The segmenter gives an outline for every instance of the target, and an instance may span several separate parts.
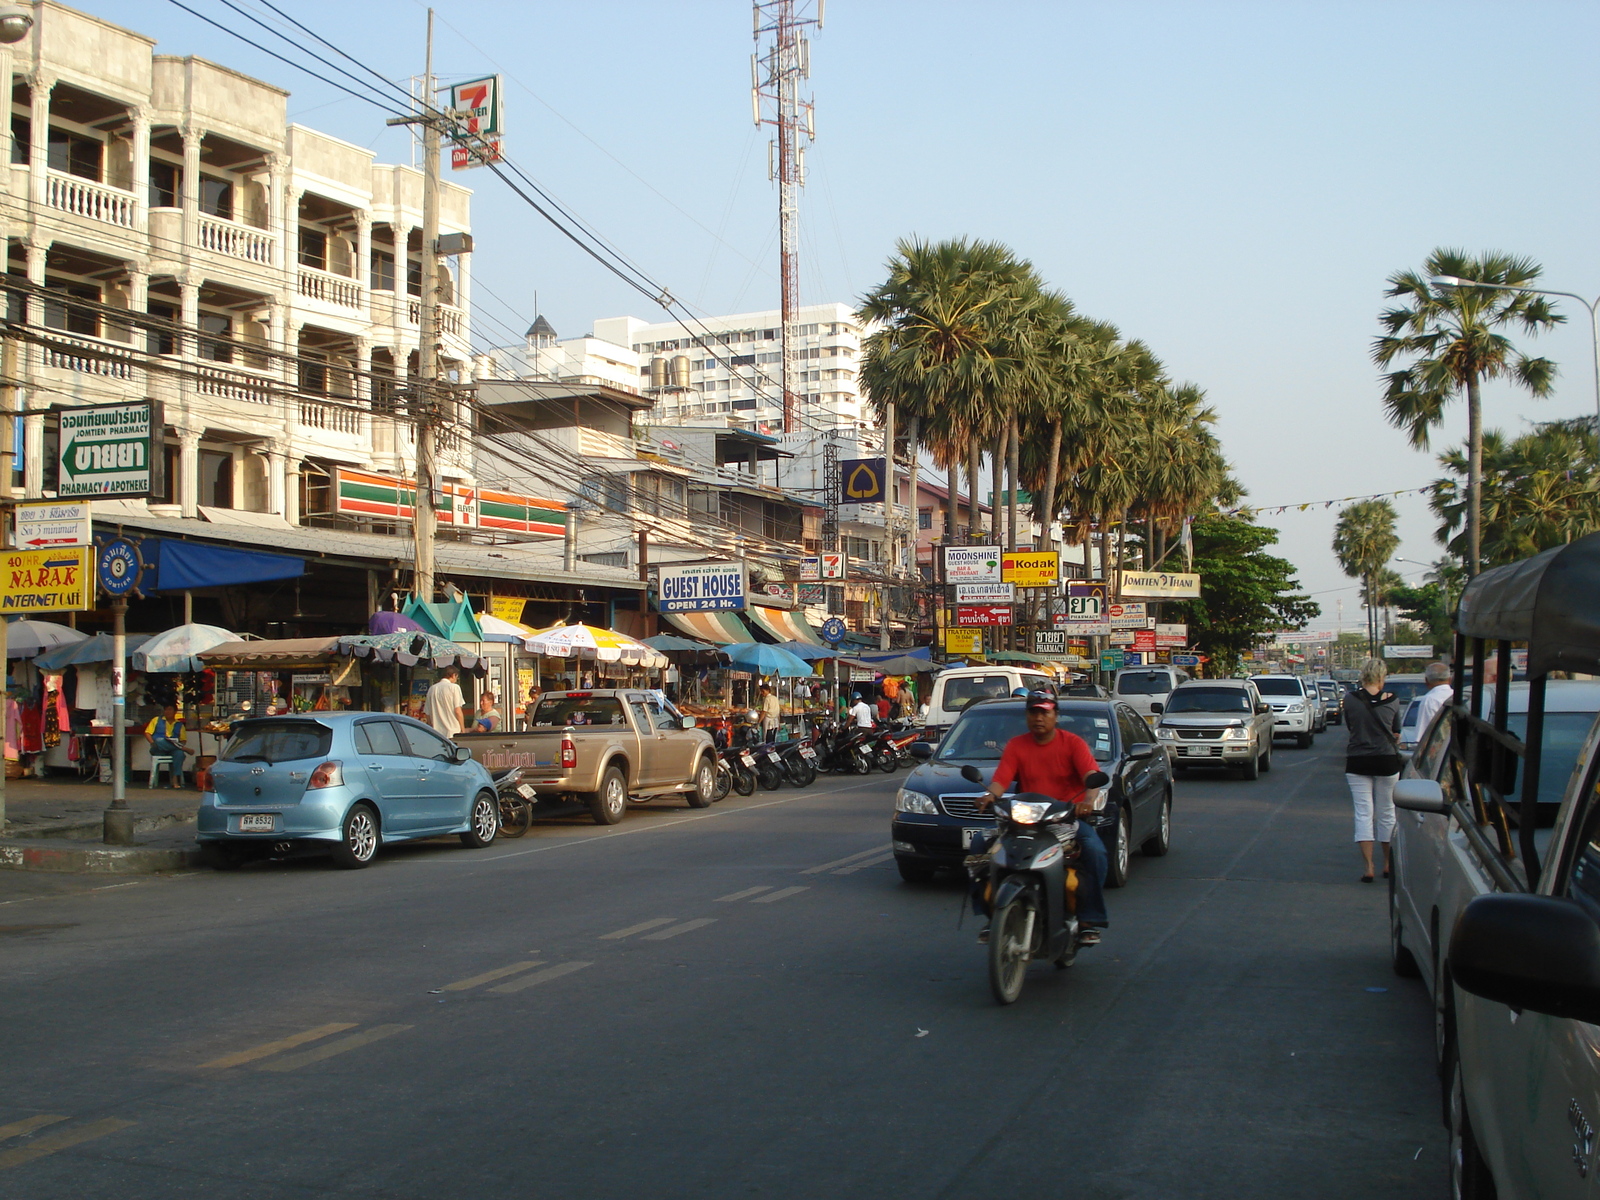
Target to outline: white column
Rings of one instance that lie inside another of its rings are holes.
[[[284,462],[285,456],[277,450],[269,450],[265,456],[267,477],[267,512],[282,516],[285,512]]]
[[[198,229],[200,182],[200,158],[205,130],[191,123],[186,123],[180,129],[183,145],[182,210],[183,250],[186,255],[192,252],[197,243]]]
[[[30,200],[36,210],[44,208],[46,193],[50,96],[57,80],[36,71],[31,80],[31,113]]]
[[[299,463],[298,456],[292,452],[282,456],[281,488],[283,497],[283,516],[288,523],[295,525],[300,524],[299,501]]]
[[[355,251],[355,280],[359,286],[363,309],[370,322],[372,309],[371,302],[371,249],[372,245],[371,232],[372,222],[370,211],[358,210],[355,214],[357,225]]]
[[[12,145],[12,138],[10,120],[0,121],[0,166],[5,168],[5,181],[0,190],[9,193],[10,189],[10,164]],[[9,45],[0,44],[0,87],[7,98],[13,94],[13,54]]]
[[[24,239],[23,245],[26,255],[27,277],[30,283],[36,287],[42,287],[45,282],[47,256],[49,243],[41,239]],[[27,318],[29,324],[41,324],[43,319],[42,302],[35,296],[28,299],[29,314]],[[31,350],[27,356],[31,361],[37,356]]]
[[[295,248],[289,245],[290,224],[287,215],[288,171],[289,161],[286,155],[271,152],[266,157],[269,172],[268,195],[269,231],[273,234],[272,266],[279,271],[289,269],[291,273],[296,259]]]
[[[184,517],[194,518],[198,516],[199,492],[199,454],[200,432],[181,429],[176,430],[179,443],[178,482],[176,493]]]
[[[456,302],[462,313],[462,326],[461,339],[464,344],[470,344],[471,278],[472,253],[464,253],[457,256],[458,271],[457,292]]]
[[[146,263],[130,264],[127,272],[128,282],[128,306],[130,314],[146,315],[148,308],[148,294],[149,276]],[[142,352],[146,348],[148,340],[147,333],[142,326],[130,321],[129,326],[129,339],[136,349]]]
[[[37,499],[43,496],[43,457],[45,416],[43,412],[29,412],[24,418],[24,481],[26,498]]]
[[[132,188],[135,198],[136,228],[144,232],[148,229],[150,148],[151,121],[149,109],[137,107],[131,111]]]
[[[198,309],[199,283],[191,278],[179,278],[178,282],[181,298],[180,323],[184,331],[178,349],[181,357],[192,360],[198,357],[198,339],[190,331],[197,329],[199,317]]]

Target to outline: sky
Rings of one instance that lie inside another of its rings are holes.
[[[1548,287],[1600,298],[1597,232],[1600,5],[1556,0],[1212,3],[831,0],[810,51],[817,126],[801,208],[801,302],[855,301],[879,279],[898,238],[968,236],[1006,242],[1083,311],[1149,343],[1176,381],[1199,384],[1218,413],[1217,432],[1252,505],[1297,507],[1264,517],[1325,615],[1313,628],[1361,626],[1357,593],[1329,549],[1340,500],[1423,486],[1441,474],[1433,455],[1465,438],[1465,408],[1454,404],[1428,452],[1386,423],[1371,348],[1389,274],[1419,267],[1435,246],[1504,251],[1538,260]],[[499,70],[507,77],[506,152],[569,210],[697,311],[714,314],[777,308],[777,195],[767,178],[767,133],[750,120],[751,11],[744,2],[480,2],[438,7],[434,71],[444,82]],[[475,329],[488,344],[515,341],[540,310],[564,337],[585,333],[599,316],[663,317],[652,302],[585,256],[481,169],[453,176],[473,187]],[[373,149],[386,161],[410,161],[407,135],[383,126],[384,114],[247,46],[166,0],[101,0],[76,6],[157,39],[159,54],[197,54],[290,89],[289,118]],[[386,76],[401,81],[422,69],[426,7],[417,0],[274,0],[281,9]],[[1597,398],[1588,312],[1561,300],[1568,325],[1524,345],[1561,368],[1553,396],[1536,401],[1500,383],[1485,388],[1485,425],[1515,433],[1532,421],[1593,414]],[[1401,575],[1414,582],[1442,552],[1423,496],[1399,495]],[[284,50],[220,0],[183,0],[194,11]],[[260,0],[233,2],[275,23]]]

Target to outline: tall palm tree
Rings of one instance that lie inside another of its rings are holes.
[[[1387,374],[1384,401],[1390,423],[1407,431],[1413,446],[1427,447],[1430,429],[1441,423],[1446,402],[1465,393],[1468,415],[1466,567],[1470,576],[1477,573],[1481,559],[1482,430],[1480,388],[1482,381],[1506,377],[1538,398],[1548,394],[1557,368],[1548,358],[1529,358],[1516,348],[1503,331],[1514,326],[1533,336],[1564,320],[1542,296],[1508,289],[1535,285],[1543,269],[1532,260],[1493,252],[1475,258],[1458,249],[1440,248],[1427,257],[1422,275],[1408,270],[1391,275],[1385,295],[1402,302],[1379,315],[1383,334],[1374,340],[1372,354],[1379,368],[1388,368],[1401,359],[1408,364]],[[1439,285],[1432,281],[1441,277],[1498,285],[1493,287]]]
[[[1376,581],[1398,548],[1400,540],[1395,528],[1397,514],[1389,500],[1375,499],[1356,502],[1341,510],[1335,529],[1332,548],[1345,574],[1361,581],[1367,612],[1369,656],[1377,656],[1375,616]]]
[[[1141,434],[1133,449],[1140,472],[1139,497],[1134,512],[1145,520],[1151,565],[1162,556],[1165,539],[1177,533],[1185,518],[1198,514],[1217,493],[1228,467],[1212,427],[1217,418],[1214,410],[1204,404],[1205,392],[1191,383],[1174,388],[1163,388],[1143,406]]]

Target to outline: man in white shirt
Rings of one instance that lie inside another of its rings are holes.
[[[1450,682],[1450,669],[1444,662],[1434,662],[1425,667],[1424,680],[1430,689],[1420,698],[1416,728],[1418,740],[1425,733],[1440,710],[1452,702],[1454,694]]]
[[[870,729],[875,727],[875,716],[872,706],[858,693],[855,704],[848,710],[852,725],[858,728]]]
[[[452,738],[463,731],[465,703],[464,696],[457,682],[459,671],[456,667],[445,668],[441,678],[426,692],[424,710],[428,723],[443,736]]]

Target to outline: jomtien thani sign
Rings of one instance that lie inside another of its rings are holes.
[[[745,566],[741,563],[716,563],[681,566],[661,566],[658,578],[658,607],[661,612],[726,611],[745,609],[747,587]]]
[[[1150,599],[1193,599],[1201,596],[1201,576],[1197,574],[1125,571],[1120,573],[1118,597]]]

